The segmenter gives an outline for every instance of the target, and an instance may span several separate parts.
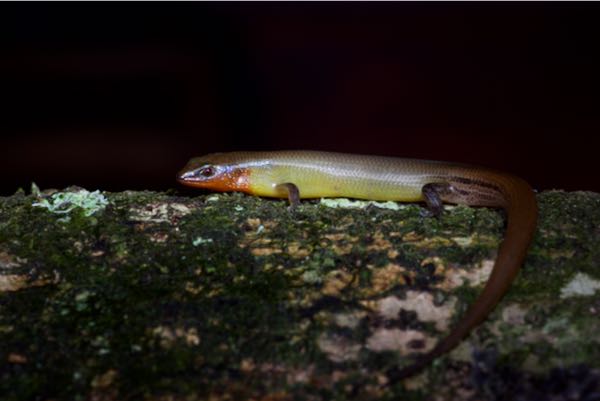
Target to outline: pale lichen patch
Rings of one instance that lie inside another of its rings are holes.
[[[488,327],[491,334],[498,337],[502,337],[508,332],[515,334],[516,340],[512,343],[521,343],[523,339],[523,334],[530,335],[533,331],[526,321],[526,317],[529,311],[518,304],[510,304],[504,307],[504,304],[500,304],[501,310],[501,318],[491,321]]]
[[[362,345],[339,335],[326,333],[322,333],[317,339],[317,345],[320,351],[326,354],[328,359],[334,362],[339,363],[343,362],[354,361],[358,359]]]
[[[446,331],[455,308],[456,298],[450,298],[443,306],[435,306],[433,296],[429,293],[425,293],[414,291],[408,291],[404,300],[398,298],[394,296],[389,296],[375,302],[374,305],[370,302],[363,303],[365,306],[373,308],[379,315],[388,320],[395,320],[401,310],[414,311],[420,320],[426,322],[433,322],[437,330]]]
[[[163,232],[154,232],[149,235],[149,239],[151,242],[158,243],[164,243],[169,239],[169,235],[167,232],[161,231]]]
[[[382,232],[376,231],[372,236],[372,243],[367,247],[367,251],[386,251],[391,249],[392,245],[390,241],[386,239]]]
[[[271,230],[278,226],[278,222],[271,220],[265,220],[258,218],[248,217],[245,222],[246,237],[250,239],[259,237],[260,235]]]
[[[199,294],[204,288],[203,286],[196,283],[195,282],[187,281],[184,287],[187,292],[192,294],[195,295]]]
[[[314,319],[320,323],[324,325],[334,325],[340,328],[345,328],[353,330],[357,328],[361,322],[369,314],[363,310],[353,310],[349,312],[343,312],[335,313],[327,311],[321,311],[315,315]]]
[[[180,217],[184,216],[188,214],[192,211],[187,205],[179,203],[170,203],[170,208],[173,209],[174,213],[178,216]]]
[[[432,256],[426,258],[422,260],[420,264],[422,267],[428,265],[432,264],[435,268],[435,270],[433,274],[433,276],[440,275],[445,271],[445,265],[441,258],[437,256]]]
[[[475,244],[481,245],[483,244],[488,245],[491,247],[497,247],[498,240],[496,237],[484,235],[477,234],[473,234],[473,235],[461,237],[451,237],[455,244],[463,248],[467,248]]]
[[[449,246],[453,245],[453,241],[447,238],[436,236],[429,237],[425,237],[413,231],[407,233],[402,236],[402,241],[409,243],[413,246],[420,248],[432,249],[433,248],[445,246]]]
[[[177,340],[181,340],[189,346],[195,346],[200,344],[200,338],[197,329],[192,327],[187,329],[182,327],[176,327],[174,328],[166,326],[157,326],[151,330],[152,335],[158,338],[162,347],[165,348],[169,348],[173,346]]]
[[[7,358],[7,362],[11,364],[25,364],[28,362],[28,358],[25,355],[13,352],[9,353]]]
[[[12,292],[34,287],[40,287],[57,283],[61,280],[58,272],[54,272],[54,276],[51,277],[46,275],[33,280],[31,278],[28,274],[0,274],[0,292]]]
[[[516,304],[512,304],[505,307],[502,311],[502,321],[503,321],[512,325],[521,325],[525,324],[525,318],[528,311],[520,305]]]
[[[405,242],[414,242],[421,241],[423,238],[423,236],[419,234],[414,231],[411,231],[403,235],[402,236],[402,241]]]
[[[315,372],[315,364],[311,364],[307,366],[300,369],[289,369],[286,375],[286,382],[291,385],[301,384],[305,384],[309,383],[314,376]]]
[[[134,222],[147,223],[171,223],[177,221],[187,214],[191,213],[191,209],[185,205],[177,203],[172,203],[154,202],[141,206],[137,206],[129,208],[129,220]]]
[[[406,285],[406,277],[414,278],[415,274],[413,271],[409,272],[403,267],[397,264],[390,263],[380,268],[373,268],[371,278],[371,287],[364,290],[369,294],[375,294],[383,292],[400,285]]]
[[[592,296],[596,291],[600,290],[600,281],[584,273],[578,273],[561,289],[561,293],[560,297],[563,299],[580,296]]]
[[[114,369],[110,369],[102,374],[94,377],[90,385],[94,388],[106,388],[111,386],[115,381],[118,375],[118,371]]]
[[[333,242],[344,240],[349,240],[349,237],[344,233],[330,233],[328,234],[324,234],[323,237],[330,240],[331,241],[335,241]],[[353,239],[356,240],[356,238]]]
[[[69,214],[76,209],[80,209],[86,217],[91,216],[97,212],[103,210],[109,203],[108,199],[98,190],[91,192],[84,189],[79,189],[75,191],[56,192],[46,198],[39,199],[37,202],[32,203],[32,207],[38,207],[46,209],[50,213],[62,216],[59,221],[64,222],[68,222],[70,218]]]
[[[344,270],[339,269],[328,272],[324,279],[324,285],[323,283],[322,293],[329,296],[339,296],[341,291],[354,282],[354,276],[348,272]]]
[[[367,349],[375,352],[392,351],[396,351],[403,355],[407,355],[416,351],[421,352],[426,352],[433,348],[434,341],[426,336],[421,332],[414,330],[403,330],[395,328],[390,329],[386,328],[377,328],[367,340],[366,345]]]
[[[369,206],[372,206],[384,209],[395,210],[399,210],[406,207],[405,205],[401,205],[395,202],[390,201],[384,202],[368,201],[356,200],[352,200],[345,198],[323,198],[319,201],[321,205],[332,208],[352,208],[363,209]]]
[[[256,370],[256,366],[257,366],[255,362],[252,358],[245,358],[241,360],[240,365],[239,367],[241,372],[245,374],[249,374]]]
[[[468,270],[457,267],[446,267],[444,273],[443,271],[444,279],[441,283],[436,284],[435,287],[448,291],[462,286],[467,283],[472,287],[476,287],[482,285],[488,280],[494,265],[494,260],[484,260],[479,268],[475,268]]]
[[[325,248],[329,248],[336,254],[341,256],[349,254],[352,250],[354,245],[358,240],[358,237],[351,236],[345,233],[330,233],[322,235],[323,239],[320,243],[321,246]]]
[[[428,385],[429,381],[427,377],[426,373],[422,373],[415,376],[410,377],[403,380],[403,384],[405,389],[408,390],[418,390],[423,388]]]
[[[529,354],[526,358],[524,362],[522,363],[521,368],[529,372],[538,373],[542,373],[547,370],[547,366],[545,363],[541,363],[540,359],[537,355],[533,354]]]
[[[472,236],[469,236],[465,237],[453,237],[452,239],[455,243],[457,245],[464,248],[471,246],[474,242],[474,238]]]
[[[26,259],[18,257],[4,251],[0,251],[0,269],[8,269],[15,268],[20,266],[27,261]]]
[[[457,361],[469,363],[473,361],[473,346],[469,342],[467,338],[466,340],[461,342],[458,346],[449,353],[449,356],[452,360]]]
[[[538,330],[531,330],[524,333],[523,334],[519,339],[522,342],[526,344],[533,344],[546,342],[550,342],[550,339],[548,335]]]
[[[197,237],[192,240],[192,245],[196,247],[197,246],[205,244],[211,244],[215,241],[211,238]]]
[[[262,223],[260,218],[247,218],[246,221],[246,223],[250,229],[255,231],[259,229],[260,226],[264,227],[264,225]]]
[[[269,256],[275,254],[280,254],[284,251],[277,243],[273,244],[274,241],[270,238],[263,236],[255,230],[246,232],[246,233],[238,245],[241,248],[249,248],[250,253],[255,256]]]
[[[255,256],[267,256],[275,254],[279,254],[282,253],[282,249],[278,248],[268,248],[264,247],[266,248],[254,248],[250,249],[251,254]]]
[[[273,239],[265,235],[271,231],[271,229],[277,225],[277,223],[272,221],[264,221],[258,218],[249,218],[245,220],[246,230],[243,237],[237,245],[241,248],[248,248],[252,255],[259,257],[260,256],[267,256],[284,253],[285,249],[281,243],[277,242],[274,243]]]
[[[543,327],[528,330],[520,336],[519,340],[526,344],[531,344],[548,343],[555,347],[559,347],[564,343],[570,342],[572,338],[578,338],[578,333],[576,328],[572,324],[571,320],[563,316],[556,317],[547,319]]]
[[[362,319],[368,315],[365,311],[360,311],[358,310],[351,313],[340,313],[334,314],[333,319],[336,325],[340,327],[352,329],[356,329],[360,323]]]
[[[300,242],[295,241],[287,244],[287,254],[294,258],[299,259],[305,258],[311,254],[311,250],[303,247],[302,246]]]

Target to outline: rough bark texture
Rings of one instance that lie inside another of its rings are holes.
[[[284,201],[261,199],[237,194],[188,197],[152,192],[94,193],[72,188],[54,193],[17,194],[0,200],[0,400],[387,400],[408,399],[547,400],[598,399],[600,392],[600,194],[549,192],[539,194],[540,218],[537,235],[519,279],[492,315],[455,351],[436,361],[421,376],[388,385],[384,371],[396,364],[404,365],[444,336],[476,296],[489,273],[503,230],[503,213],[489,208],[448,207],[440,219],[422,217],[420,205],[350,203],[346,201],[308,201],[292,212]]]

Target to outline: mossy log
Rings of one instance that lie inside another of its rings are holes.
[[[189,196],[153,192],[91,193],[75,187],[63,191],[14,195],[0,199],[0,400],[340,400],[503,399],[544,400],[598,399],[600,383],[600,194],[552,191],[539,194],[540,216],[536,237],[516,283],[491,316],[454,351],[436,361],[418,377],[389,384],[385,372],[394,365],[406,365],[448,333],[486,281],[504,230],[503,212],[488,208],[447,207],[441,219],[422,217],[422,205],[339,201],[308,201],[291,211],[285,201],[230,194]]]

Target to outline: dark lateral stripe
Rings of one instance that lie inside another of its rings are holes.
[[[486,181],[479,180],[456,176],[447,177],[448,181],[460,183],[470,185],[483,188],[491,189],[501,194],[503,193],[501,187],[493,183]]]

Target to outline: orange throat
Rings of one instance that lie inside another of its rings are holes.
[[[236,168],[236,169],[205,181],[199,181],[182,179],[178,179],[178,182],[186,186],[197,188],[201,188],[219,192],[240,192],[251,193],[249,176],[250,174],[249,169],[245,168]]]

